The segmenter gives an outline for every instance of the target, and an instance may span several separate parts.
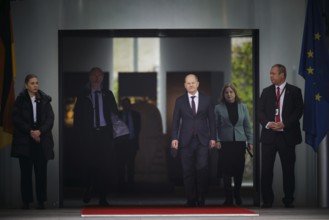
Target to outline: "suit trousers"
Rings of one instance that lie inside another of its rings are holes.
[[[275,140],[273,144],[263,143],[261,149],[262,153],[261,180],[261,190],[262,194],[263,202],[267,204],[272,204],[274,200],[274,193],[272,188],[273,178],[273,172],[276,155],[277,153],[279,154],[282,168],[283,180],[283,188],[284,194],[283,203],[292,203],[294,199],[295,183],[295,175],[294,173],[296,156],[295,153],[295,145],[289,145],[285,139],[283,132],[275,132]]]
[[[19,162],[21,174],[21,194],[23,203],[27,204],[33,202],[33,189],[32,172],[34,168],[35,180],[35,187],[36,191],[37,201],[41,203],[47,200],[47,161],[44,156],[43,151],[40,144],[35,142],[31,140],[32,145],[31,150],[31,157],[23,157],[19,158]]]
[[[200,142],[197,136],[194,136],[188,145],[181,148],[181,158],[183,175],[183,179],[185,190],[187,197],[187,201],[194,202],[199,196],[203,196],[207,191],[208,183],[208,165],[209,149],[207,146],[203,146]]]
[[[101,199],[106,197],[111,188],[113,190],[117,185],[117,173],[116,175],[117,167],[117,163],[115,150],[113,145],[113,141],[110,135],[111,130],[106,127],[99,130],[95,130],[91,132],[88,142],[86,146],[84,156],[85,156],[85,160],[86,182],[87,186],[92,186],[99,195]]]
[[[137,139],[130,139],[126,138],[128,139],[119,140],[115,142],[118,161],[118,172],[119,188],[123,189],[127,186],[130,190],[134,185],[135,181],[135,160],[138,148],[137,149],[138,144]]]

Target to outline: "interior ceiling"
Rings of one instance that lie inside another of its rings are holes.
[[[63,36],[72,37],[77,37],[75,36],[84,37],[248,37],[252,36],[253,29],[124,29],[118,29],[114,30],[60,30],[60,32]]]

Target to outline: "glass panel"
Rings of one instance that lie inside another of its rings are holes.
[[[253,83],[252,60],[252,37],[237,37],[232,39],[232,81],[237,88],[237,92],[242,101],[242,102],[246,104],[249,112],[250,122],[253,128],[253,98],[254,100],[252,87]],[[253,158],[246,152],[245,170],[244,171],[243,185],[252,185],[253,179]]]
[[[138,41],[138,67],[138,71],[143,72],[157,72],[159,68],[160,52],[160,47],[159,42],[160,42],[159,38],[139,38]]]
[[[113,64],[114,68],[113,75],[113,92],[118,101],[118,93],[119,89],[118,80],[118,73],[122,73],[141,72],[157,72],[159,68],[160,52],[160,38],[113,38]],[[133,66],[136,60],[137,65]],[[132,100],[134,101],[134,97]]]

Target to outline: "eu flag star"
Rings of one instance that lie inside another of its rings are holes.
[[[321,36],[319,32],[315,33],[314,36],[315,40],[320,40]]]
[[[308,58],[313,58],[314,56],[314,52],[311,50],[310,49],[307,53]]]
[[[313,74],[314,72],[314,70],[310,65],[307,69],[308,74]]]

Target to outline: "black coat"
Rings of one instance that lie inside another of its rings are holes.
[[[13,119],[14,129],[12,145],[11,152],[11,157],[31,157],[31,149],[33,144],[33,140],[30,134],[31,130],[35,130],[34,128],[32,104],[31,99],[26,89],[17,96],[14,106],[13,111]],[[51,97],[47,95],[43,92],[39,90],[39,96],[37,100],[37,129],[41,131],[40,142],[43,150],[44,156],[46,160],[53,159],[54,157],[54,150],[53,152],[54,144],[52,132],[54,120],[54,113],[51,104]]]
[[[94,113],[90,89],[85,89],[82,94],[78,96],[74,111],[74,126],[78,133],[80,137],[78,138],[85,143],[85,140],[89,138],[90,134],[94,127]],[[102,89],[103,103],[103,107],[104,117],[107,125],[110,131],[109,135],[113,137],[111,115],[111,113],[119,114],[118,113],[117,105],[113,94],[110,90],[106,89]]]
[[[301,90],[297,87],[287,83],[284,98],[282,113],[282,119],[285,126],[283,133],[289,145],[296,145],[302,142],[301,130],[299,121],[303,114],[303,102]],[[275,121],[276,97],[275,85],[271,85],[263,90],[260,98],[258,111],[259,113],[259,119],[260,123],[263,127],[260,140],[263,143],[273,143],[275,138],[275,131],[265,128],[268,122]]]

